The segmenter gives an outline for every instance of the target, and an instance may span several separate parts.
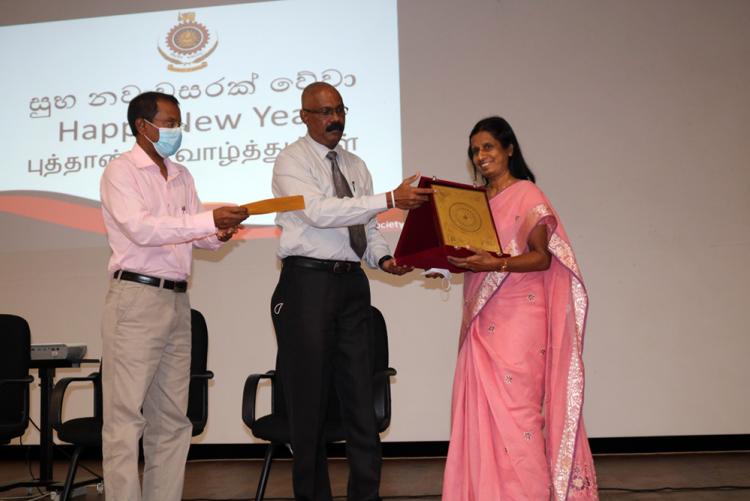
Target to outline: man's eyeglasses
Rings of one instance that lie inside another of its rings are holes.
[[[148,120],[144,118],[145,121],[156,127],[163,127],[172,129],[173,128],[179,128],[183,129],[187,124],[180,122],[168,121],[154,120],[153,122]],[[160,124],[154,123],[156,122],[160,122]]]
[[[346,115],[348,112],[348,107],[342,105],[335,108],[329,107],[325,107],[317,109],[309,109],[303,108],[304,112],[320,115],[325,117],[329,117],[335,114],[342,115]]]

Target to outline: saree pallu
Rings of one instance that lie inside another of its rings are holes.
[[[538,225],[546,225],[552,263],[547,271],[526,273],[470,272],[465,273],[463,317],[453,391],[451,435],[443,486],[443,501],[531,501],[580,499],[598,500],[595,472],[582,417],[584,382],[582,354],[588,299],[571,246],[555,212],[544,194],[530,181],[519,181],[491,199],[490,204],[503,251],[515,256],[528,251],[527,242],[530,233]]]

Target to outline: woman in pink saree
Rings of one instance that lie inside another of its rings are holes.
[[[453,392],[451,435],[443,486],[443,501],[500,501],[587,500],[598,499],[595,473],[582,418],[584,386],[582,351],[588,303],[587,294],[568,238],[553,207],[535,183],[510,125],[501,117],[491,117],[478,122],[470,134],[469,158],[484,178],[497,231],[506,256],[499,258],[478,249],[467,258],[449,258],[453,264],[465,269],[463,318]]]

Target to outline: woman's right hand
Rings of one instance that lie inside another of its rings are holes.
[[[466,269],[473,272],[498,271],[502,265],[503,259],[499,258],[488,252],[481,249],[474,248],[470,246],[464,247],[474,254],[463,258],[457,257],[447,256],[448,261],[455,266]]]

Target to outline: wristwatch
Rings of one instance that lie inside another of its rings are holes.
[[[390,255],[386,255],[382,257],[381,257],[378,262],[378,267],[383,270],[382,266],[384,262],[388,260],[394,258]]]

